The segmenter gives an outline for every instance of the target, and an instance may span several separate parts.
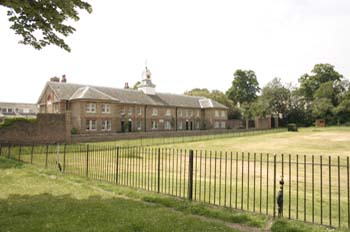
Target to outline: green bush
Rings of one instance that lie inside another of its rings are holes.
[[[71,134],[77,134],[78,132],[77,128],[73,127],[71,130]]]
[[[29,118],[31,119],[26,118],[22,118],[18,117],[19,118],[5,118],[4,122],[2,123],[4,124],[0,124],[0,128],[3,128],[8,127],[12,125],[16,122],[20,122],[20,121],[29,123],[33,123],[37,122],[37,119]]]
[[[293,123],[291,123],[287,125],[288,131],[296,131],[294,132],[298,131],[297,124]]]

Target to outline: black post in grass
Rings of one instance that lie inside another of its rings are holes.
[[[87,144],[86,157],[86,176],[88,179],[89,165],[89,144]]]
[[[157,175],[157,192],[160,193],[160,148],[158,148],[157,157],[158,155],[158,160]]]
[[[46,148],[46,153],[45,164],[45,168],[47,168],[48,164],[48,154],[49,146],[47,143]]]
[[[67,146],[68,145],[64,144],[63,159],[63,170],[62,168],[63,172],[64,173],[65,173],[66,167],[66,152]]]
[[[189,158],[188,175],[188,200],[192,201],[193,195],[193,150],[189,150]]]
[[[11,148],[11,144],[8,144],[8,159],[10,159]]]
[[[115,181],[118,186],[119,183],[118,181],[119,177],[119,172],[118,174],[119,170],[119,156],[120,148],[118,147],[116,147],[116,168],[115,172],[116,174]]]
[[[32,164],[33,162],[33,158],[34,148],[34,144],[32,144],[31,151],[30,163]]]
[[[275,201],[276,197],[276,153],[274,156],[274,174],[273,179],[274,177],[273,190],[273,200],[274,198],[273,203],[274,201],[273,206],[273,218],[275,218],[276,214],[276,199]]]

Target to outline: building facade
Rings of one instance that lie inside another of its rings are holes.
[[[37,112],[38,114],[38,109],[36,104],[24,103],[14,103],[4,102],[0,102],[0,124],[3,123],[5,118],[36,118]]]
[[[71,116],[71,122],[75,132],[80,134],[89,133],[135,132],[191,130],[216,129],[225,129],[227,118],[227,107],[215,101],[208,98],[155,92],[155,86],[152,82],[150,70],[146,67],[142,74],[142,81],[137,90],[127,88],[122,89],[105,87],[93,86],[67,83],[66,78],[63,77],[61,83],[59,78],[52,78],[45,86],[38,100],[39,108],[39,113],[61,113],[70,112]]]

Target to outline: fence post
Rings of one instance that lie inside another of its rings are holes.
[[[119,164],[119,147],[116,147],[116,179],[115,180],[117,185],[118,183],[118,172],[119,166],[118,168]]]
[[[2,143],[0,143],[0,158],[2,155]]]
[[[45,164],[45,168],[47,168],[48,164],[48,152],[49,146],[47,143],[46,148],[46,153]]]
[[[11,145],[10,143],[8,146],[8,159],[10,159],[10,155]]]
[[[273,218],[275,218],[276,212],[276,153],[274,156],[274,178],[273,189],[274,187],[273,192],[273,200],[274,198],[273,203],[274,201],[273,208]]]
[[[86,176],[88,179],[88,171],[89,157],[89,144],[87,144],[86,159]]]
[[[21,153],[22,145],[19,145],[19,149],[18,160],[21,161]]]
[[[31,154],[31,158],[30,162],[32,165],[33,161],[33,157],[34,149],[34,144],[32,144]]]
[[[66,144],[64,145],[63,160],[63,173],[65,173],[66,165]]]
[[[189,150],[189,161],[188,178],[188,200],[192,201],[193,195],[193,154],[194,154],[193,150]]]
[[[158,161],[157,176],[157,192],[160,193],[160,148],[158,148]]]

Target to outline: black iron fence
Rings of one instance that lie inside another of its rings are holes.
[[[350,228],[349,157],[331,156],[314,156],[283,154],[249,153],[191,150],[148,147],[118,147],[111,145],[18,145],[0,144],[0,156],[38,165],[47,168],[55,168],[64,173],[70,173],[93,179],[105,181],[115,184],[132,187],[220,206],[270,215],[276,218],[277,214],[277,204],[276,199],[280,190],[283,195],[283,209],[280,214],[286,218],[330,226]],[[279,183],[282,178],[284,183],[283,189]]]

